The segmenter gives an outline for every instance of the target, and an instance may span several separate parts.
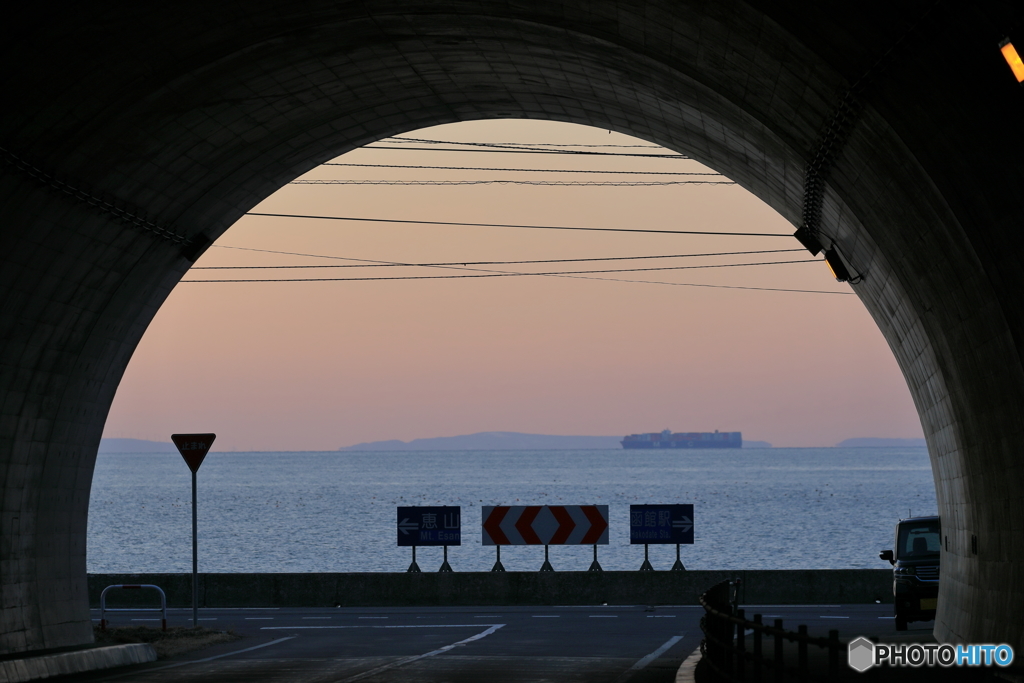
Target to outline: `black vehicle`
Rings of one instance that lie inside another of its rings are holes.
[[[879,555],[880,559],[889,561],[894,567],[894,601],[896,630],[907,630],[909,622],[935,619],[938,592],[941,537],[939,516],[901,519],[896,526],[895,541],[895,550],[882,550]]]

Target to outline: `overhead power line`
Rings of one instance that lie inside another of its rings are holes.
[[[535,169],[513,168],[418,165],[390,164],[370,164],[327,162],[323,166],[407,169],[437,170],[480,171],[497,171],[539,173],[607,174],[622,175],[694,176],[713,176],[722,177],[719,173],[711,171],[700,172],[648,171],[587,170],[583,169]]]
[[[290,181],[294,185],[368,185],[391,186],[446,186],[491,185],[497,184],[505,185],[561,186],[645,187],[686,185],[692,184],[713,185],[735,185],[735,181],[689,180],[645,181],[574,181],[495,179],[491,180],[351,180],[346,179],[338,180],[303,180]]]
[[[724,252],[694,254],[656,255],[593,258],[557,259],[505,261],[468,261],[425,263],[410,263],[307,254],[269,250],[264,250],[225,246],[224,248],[243,249],[268,253],[335,259],[361,262],[354,264],[317,264],[253,266],[196,266],[189,270],[280,269],[329,268],[390,267],[421,267],[536,264],[557,263],[666,259],[782,253],[802,252],[803,248],[791,249]]]
[[[526,229],[616,232],[631,233],[730,236],[757,237],[782,237],[793,238],[792,233],[765,233],[665,230],[587,227],[573,226],[551,226],[516,224],[505,224],[435,221],[392,219],[294,214],[259,212],[246,212],[246,216],[289,218],[359,222],[425,225],[440,225],[474,227],[488,227]]]
[[[822,259],[801,259],[800,260],[746,263],[716,264],[685,266],[669,266],[642,268],[612,269],[581,271],[565,271],[533,273],[495,271],[470,275],[432,276],[359,277],[355,278],[305,278],[283,279],[191,280],[182,282],[288,282],[311,281],[356,281],[439,279],[528,276],[546,276],[615,273],[661,271],[742,267],[824,262]]]
[[[686,283],[624,279],[620,278],[598,277],[590,275],[549,275],[549,277],[556,277],[611,282],[706,288],[729,289],[755,291],[766,291],[798,293],[825,294],[847,296],[852,296],[853,292],[840,292],[824,290],[814,290],[762,287],[731,285],[717,285],[702,283]],[[224,245],[213,245],[213,247],[250,251],[320,258],[349,260],[345,257],[313,254],[309,254]],[[209,280],[185,280],[182,282],[213,282]],[[245,282],[241,280],[228,280],[227,282]],[[316,281],[319,279],[307,279],[302,281]],[[266,280],[272,282],[277,280]]]
[[[616,157],[660,158],[665,159],[686,160],[691,157],[674,154],[656,154],[613,152],[601,152],[585,150],[569,150],[553,149],[549,150],[533,149],[517,149],[502,147],[462,149],[457,149],[422,147],[389,146],[377,144],[370,144],[359,149],[372,150],[392,150],[471,153],[471,152],[490,153],[544,154],[579,155],[586,155]]]
[[[570,148],[637,148],[664,149],[658,145],[648,144],[622,145],[618,144],[583,144],[561,143],[528,143],[504,142],[468,142],[446,141],[396,136],[382,139],[381,142],[396,143],[406,142],[448,145],[463,145],[487,147],[505,147],[521,149],[529,149],[539,147]]]

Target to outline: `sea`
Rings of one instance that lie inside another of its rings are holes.
[[[656,451],[588,450],[357,452],[210,452],[198,473],[198,552],[199,572],[402,572],[411,564],[411,549],[397,547],[397,506],[461,505],[462,545],[448,548],[448,559],[454,571],[487,571],[495,562],[495,546],[482,546],[480,508],[485,505],[609,505],[609,544],[598,546],[598,561],[605,570],[637,570],[644,560],[644,547],[629,543],[629,505],[693,503],[695,542],[679,549],[686,569],[788,569],[889,568],[877,558],[879,550],[892,547],[894,525],[901,516],[936,514],[935,490],[927,451],[923,448],[772,448],[768,449]],[[100,454],[96,464],[88,522],[87,568],[90,573],[191,572],[191,474],[179,454]],[[586,571],[594,557],[592,546],[551,546],[550,561],[556,571]],[[545,559],[542,546],[505,546],[500,559],[508,571],[537,571]],[[651,545],[648,553],[655,570],[669,570],[676,557],[675,545]],[[442,548],[418,548],[417,561],[423,571],[436,571],[442,563]]]

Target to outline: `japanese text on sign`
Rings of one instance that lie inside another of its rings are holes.
[[[461,506],[431,506],[429,507],[397,507],[397,546],[461,546]]]
[[[630,505],[630,544],[694,544],[693,504],[677,504],[675,505]]]

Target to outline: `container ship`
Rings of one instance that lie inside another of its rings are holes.
[[[663,449],[667,448],[678,449],[696,448],[703,449],[742,448],[742,432],[700,432],[674,433],[667,429],[659,433],[633,434],[625,437],[621,442],[624,449]]]

